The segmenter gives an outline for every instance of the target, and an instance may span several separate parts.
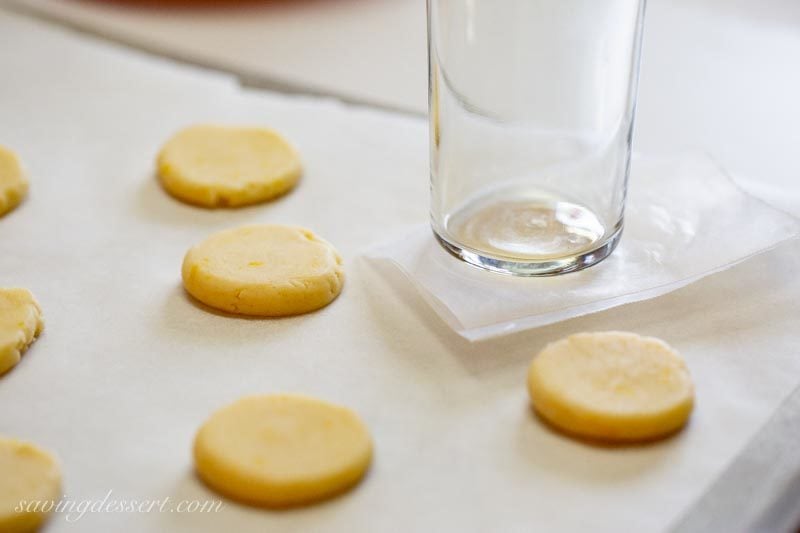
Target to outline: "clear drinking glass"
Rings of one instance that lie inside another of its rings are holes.
[[[428,0],[429,92],[431,164],[431,220],[435,236],[450,253],[472,264],[491,270],[518,275],[550,275],[582,269],[602,260],[612,252],[621,236],[630,154],[645,0]]]

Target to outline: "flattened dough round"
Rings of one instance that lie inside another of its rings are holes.
[[[22,201],[28,190],[28,181],[17,156],[11,151],[0,145],[0,217],[15,208]]]
[[[535,409],[546,420],[569,433],[596,439],[626,441],[647,440],[670,434],[684,425],[692,411],[694,394],[692,382],[687,367],[678,353],[661,340],[629,333],[613,331],[575,334],[548,345],[533,359],[528,372],[528,389]]]
[[[36,530],[45,520],[60,499],[61,476],[57,462],[49,453],[32,444],[0,436],[0,533],[26,533]],[[24,507],[19,507],[24,501]]]
[[[304,313],[324,307],[336,298],[341,290],[344,279],[341,257],[331,245],[308,230],[299,227],[276,225],[251,225],[223,231],[212,235],[206,240],[188,251],[183,262],[182,275],[185,288],[192,296],[209,306],[231,313],[258,316],[284,316]]]
[[[302,172],[300,158],[294,148],[276,132],[261,128],[228,127],[208,125],[198,125],[184,129],[171,138],[162,149],[157,159],[158,174],[165,189],[175,197],[189,203],[209,207],[246,205],[265,201],[286,193],[296,184]]]
[[[214,413],[199,430],[194,441],[194,458],[198,474],[210,487],[230,497],[247,503],[271,507],[282,507],[303,504],[324,499],[340,493],[356,484],[368,469],[372,455],[372,441],[366,428],[355,413],[346,408],[305,396],[283,394],[246,397]]]
[[[20,361],[22,354],[41,332],[44,326],[41,310],[33,295],[27,289],[17,288],[0,288],[0,375],[10,370]]]

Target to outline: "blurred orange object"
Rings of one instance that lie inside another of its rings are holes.
[[[93,0],[98,3],[115,4],[130,6],[144,6],[150,8],[167,7],[165,8],[182,7],[198,7],[211,8],[218,7],[222,8],[227,7],[244,5],[267,4],[274,4],[285,3],[286,0]]]

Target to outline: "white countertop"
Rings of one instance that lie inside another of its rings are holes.
[[[224,7],[157,7],[157,2],[144,7],[122,2],[43,0],[0,0],[32,10],[105,36],[159,53],[229,71],[243,77],[285,85],[289,88],[343,96],[349,99],[422,112],[427,103],[426,29],[424,0],[339,0],[218,2]]]

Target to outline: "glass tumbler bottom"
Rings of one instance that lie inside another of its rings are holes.
[[[622,231],[621,221],[615,228],[605,228],[596,215],[588,208],[579,204],[547,197],[502,199],[487,199],[468,205],[446,218],[445,228],[433,228],[437,240],[452,255],[472,265],[500,273],[522,276],[548,276],[584,269],[605,259],[616,247]]]

